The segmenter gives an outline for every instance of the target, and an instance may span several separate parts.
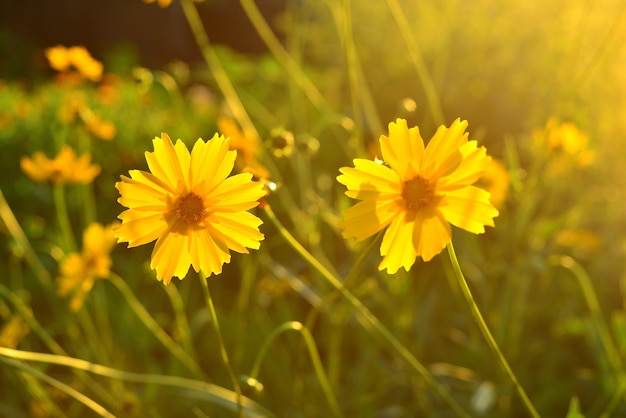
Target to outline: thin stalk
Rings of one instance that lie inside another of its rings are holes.
[[[192,0],[181,0],[183,11],[193,35],[208,66],[231,111],[243,130],[245,135],[260,141],[260,137],[239,97],[210,41],[199,14]]]
[[[256,381],[260,370],[261,365],[270,347],[281,334],[288,331],[295,331],[301,333],[308,351],[319,382],[335,417],[343,417],[339,404],[333,392],[328,378],[325,372],[316,346],[313,338],[310,332],[302,323],[295,321],[291,321],[282,324],[273,330],[261,347],[256,357],[252,370],[250,374],[250,378]]]
[[[206,275],[201,270],[200,275],[200,280],[205,298],[206,304],[209,311],[212,323],[216,332],[221,356],[236,394],[237,408],[239,417],[243,418],[242,392],[238,381],[232,368],[224,342],[220,328],[217,315],[209,289]]]
[[[53,187],[53,194],[58,224],[65,244],[64,250],[69,252],[76,251],[77,247],[73,231],[71,225],[64,192],[64,186],[56,183]]]
[[[185,313],[184,303],[181,295],[176,286],[163,286],[163,288],[166,292],[171,302],[174,313],[178,334],[185,349],[190,353],[189,356],[197,363],[197,355],[193,346],[191,329]]]
[[[347,289],[345,288],[340,279],[336,277],[306,250],[290,233],[277,218],[269,205],[265,205],[264,208],[266,214],[278,230],[283,237],[297,253],[325,278],[327,282],[335,288],[357,311],[362,317],[372,328],[364,327],[368,332],[373,328],[393,349],[397,353],[408,363],[451,409],[460,417],[470,417],[458,404],[446,390],[446,389],[437,382],[422,363],[389,331],[367,307]]]
[[[325,100],[320,92],[312,81],[306,76],[301,67],[297,62],[282,45],[263,16],[253,0],[240,0],[241,5],[253,26],[272,54],[285,69],[291,77],[314,105],[318,108],[325,106]]]
[[[0,357],[0,361],[23,372],[27,373],[40,380],[45,382],[78,401],[102,417],[109,417],[114,418],[115,416],[99,404],[90,398],[58,380],[29,366],[17,361],[4,357]]]
[[[539,418],[540,416],[513,372],[507,361],[496,342],[479,309],[476,303],[466,280],[463,274],[454,249],[452,242],[450,242],[447,247],[448,252],[451,263],[460,288],[476,323],[489,347],[492,351],[501,367],[510,380],[530,415],[535,418]]]
[[[208,401],[235,410],[235,401],[236,395],[231,391],[219,386],[202,381],[176,376],[128,372],[79,359],[73,357],[26,351],[0,347],[0,357],[5,357],[13,359],[38,362],[46,364],[53,364],[68,367],[78,371],[84,371],[108,378],[151,385],[161,385],[181,390],[181,395]],[[251,416],[272,417],[272,413],[259,404],[244,396],[242,402],[246,410],[250,412]]]
[[[428,103],[434,122],[438,125],[444,124],[444,115],[442,107],[436,87],[425,62],[419,45],[412,31],[409,23],[398,0],[387,0],[387,5],[391,12],[402,37],[407,47],[408,52],[415,67],[419,79],[425,92]]]
[[[10,234],[22,250],[26,260],[44,288],[50,287],[52,284],[52,279],[48,271],[43,265],[34,250],[4,196],[0,188],[0,217]]]
[[[602,417],[610,416],[611,411],[616,407],[615,399],[623,399],[624,391],[626,391],[626,377],[624,373],[624,367],[618,350],[611,336],[610,330],[606,322],[603,317],[599,302],[590,277],[582,266],[570,256],[555,256],[550,259],[554,265],[558,265],[570,271],[577,280],[588,308],[594,326],[612,369],[616,376],[617,383],[615,393],[612,400],[602,413]]]
[[[150,314],[143,306],[123,279],[113,272],[108,279],[115,286],[122,295],[128,304],[140,320],[157,339],[195,376],[202,376],[202,373],[197,364],[158,324]]]

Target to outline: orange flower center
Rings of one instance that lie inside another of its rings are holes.
[[[429,181],[418,175],[403,183],[402,194],[407,210],[418,210],[430,204],[434,197],[434,191]]]
[[[197,195],[191,192],[178,198],[175,204],[175,210],[177,218],[185,223],[190,224],[194,224],[198,222],[206,215],[206,211],[202,199]]]

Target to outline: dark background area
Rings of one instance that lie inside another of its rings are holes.
[[[158,68],[177,58],[191,64],[203,60],[186,22],[180,3],[176,0],[167,8],[161,8],[156,3],[146,4],[141,0],[0,0],[0,77],[8,78],[27,77],[47,66],[42,54],[45,48],[60,44],[65,46],[84,45],[96,59],[107,62],[107,57],[111,58],[121,53],[138,64],[152,68]],[[196,4],[204,22],[208,35],[213,43],[226,45],[240,52],[255,54],[265,52],[265,47],[237,0],[207,0]],[[286,0],[263,0],[256,3],[271,24],[284,9]]]

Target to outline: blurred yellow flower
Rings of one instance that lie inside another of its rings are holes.
[[[256,179],[267,179],[269,176],[269,172],[259,161],[259,157],[261,150],[261,145],[258,139],[244,134],[238,126],[236,122],[226,117],[218,117],[217,122],[218,130],[221,134],[230,139],[230,150],[237,150],[237,157],[235,164],[236,168],[241,172],[251,172]]]
[[[103,140],[108,141],[112,140],[116,134],[116,128],[114,124],[110,122],[102,120],[100,117],[94,114],[90,113],[90,115],[85,121],[85,125],[88,131],[96,137]]]
[[[533,145],[535,152],[548,156],[548,174],[555,176],[561,175],[574,168],[589,166],[595,159],[595,152],[588,148],[588,138],[573,122],[562,122],[555,118],[550,118],[543,129],[536,130],[533,134]]]
[[[586,229],[575,228],[571,229],[567,228],[568,229],[563,229],[558,232],[555,237],[555,241],[558,245],[571,248],[578,256],[582,256],[587,255],[600,248],[601,244],[600,237],[593,231]]]
[[[377,162],[364,159],[354,159],[354,167],[341,167],[337,180],[347,187],[346,195],[361,201],[344,211],[345,220],[341,224],[344,238],[353,237],[360,241],[386,228],[380,250],[383,259],[379,265],[380,270],[386,269],[391,275],[401,267],[408,271],[419,255],[426,262],[441,252],[451,240],[451,224],[473,233],[484,233],[484,226],[494,226],[493,218],[498,215],[498,211],[489,200],[490,196],[488,192],[472,185],[483,173],[491,160],[484,147],[478,147],[476,141],[468,141],[467,122],[456,119],[449,128],[441,125],[426,147],[417,127],[409,128],[405,119],[397,119],[395,123],[389,123],[389,136],[381,135],[380,140],[381,152],[388,166]]]
[[[101,169],[99,165],[95,164],[91,164],[91,158],[90,154],[84,154],[77,158],[74,150],[69,145],[64,145],[60,151],[54,159],[50,159],[41,152],[35,152],[31,158],[26,157],[22,157],[20,164],[22,171],[33,180],[39,182],[49,181],[56,184],[74,183],[75,184],[89,184],[99,174]]]
[[[143,0],[144,3],[149,4],[154,3],[156,2],[161,8],[165,8],[167,7],[171,4],[173,0]],[[199,3],[205,1],[203,0],[195,0],[193,1]]]
[[[261,183],[253,181],[251,173],[243,173],[228,177],[234,167],[236,151],[229,150],[229,139],[217,134],[209,141],[197,140],[191,152],[181,140],[174,145],[167,134],[163,133],[161,137],[153,140],[154,152],[146,152],[146,158],[150,171],[130,170],[130,177],[122,176],[116,187],[120,193],[119,203],[128,208],[118,216],[122,223],[115,231],[119,242],[128,242],[128,247],[134,247],[157,240],[152,253],[151,268],[156,270],[157,278],[168,284],[172,277],[184,278],[191,264],[196,272],[201,271],[208,275],[221,273],[223,264],[230,262],[230,250],[248,254],[247,248],[258,249],[264,236],[258,228],[263,221],[246,211],[258,205],[258,201],[265,193]]]
[[[500,208],[506,199],[507,198],[510,184],[510,175],[503,163],[493,158],[490,163],[486,167],[484,172],[480,178],[476,183],[477,186],[486,190],[491,195],[490,200],[496,208]]]
[[[0,347],[16,348],[26,335],[30,332],[30,328],[24,321],[20,315],[14,313],[10,318],[2,327],[0,330]]]
[[[102,78],[103,66],[100,62],[93,58],[85,48],[81,46],[73,46],[69,48],[59,45],[54,47],[48,48],[44,52],[52,68],[61,72],[65,72],[69,70],[73,67],[84,77],[92,81],[98,81]]]
[[[68,254],[61,264],[60,269],[60,276],[57,280],[57,290],[60,297],[71,295],[70,306],[71,311],[78,311],[82,306],[86,296],[93,286],[96,279],[105,279],[109,277],[111,264],[110,253],[116,242],[113,230],[114,224],[104,226],[98,223],[92,223],[85,230],[83,234],[83,244],[82,251]]]

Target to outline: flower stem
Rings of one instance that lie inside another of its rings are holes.
[[[268,203],[263,207],[267,215],[283,237],[292,247],[297,252],[335,288],[358,312],[367,323],[366,330],[375,329],[379,335],[383,337],[391,346],[422,378],[453,411],[460,417],[470,417],[458,404],[446,390],[446,389],[437,382],[426,368],[378,319],[365,305],[347,289],[344,286],[340,279],[336,277],[306,250],[290,233],[277,218]]]
[[[447,247],[450,260],[459,285],[465,299],[476,322],[488,345],[496,357],[497,360],[503,370],[512,383],[527,410],[532,417],[537,418],[540,416],[513,372],[507,361],[496,342],[483,317],[474,299],[470,289],[460,267],[452,242],[450,242]]]
[[[123,279],[116,274],[112,273],[109,278],[110,282],[117,288],[133,311],[141,321],[164,346],[191,372],[196,376],[202,376],[202,373],[197,364],[163,329],[144,307]]]
[[[238,381],[233,371],[222,336],[216,312],[211,295],[209,290],[207,278],[204,272],[200,271],[200,282],[201,282],[206,303],[210,316],[216,332],[221,356],[230,378],[236,394],[238,416],[243,418],[242,392]]]
[[[64,250],[69,252],[76,251],[77,247],[71,226],[65,198],[64,189],[63,185],[54,185],[53,190],[54,200],[59,227],[66,246]]]
[[[271,333],[260,348],[254,363],[250,376],[253,381],[257,381],[257,377],[259,373],[262,362],[266,355],[270,347],[274,342],[278,336],[288,331],[295,331],[301,334],[307,348],[321,387],[326,397],[335,417],[343,417],[343,415],[325,372],[317,349],[313,338],[309,330],[302,323],[295,321],[291,321],[282,324]]]

